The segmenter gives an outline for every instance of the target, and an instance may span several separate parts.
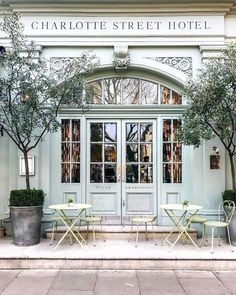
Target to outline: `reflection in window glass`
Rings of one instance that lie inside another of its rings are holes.
[[[92,104],[102,104],[102,80],[94,82],[92,82],[87,84],[86,89],[86,101],[87,101]]]
[[[138,177],[139,173],[138,164],[127,164],[126,167],[126,183],[137,183],[139,182]]]
[[[61,124],[61,183],[80,183],[80,120],[76,119],[62,119]]]
[[[138,124],[132,123],[126,123],[126,141],[129,142],[137,142],[138,140]]]
[[[90,147],[90,156],[91,162],[101,162],[103,161],[102,154],[102,144],[91,144]]]
[[[90,141],[93,142],[101,142],[103,139],[103,124],[101,123],[91,123],[90,126]]]
[[[122,104],[126,105],[139,104],[147,105],[154,104],[158,104],[159,94],[158,94],[160,89],[160,104],[167,104],[171,105],[182,104],[182,96],[178,93],[168,87],[150,81],[146,81],[138,78],[125,78],[107,78],[92,82],[87,84],[86,89],[86,93],[87,101],[93,104]]]
[[[90,167],[90,182],[95,183],[102,183],[103,181],[102,164],[91,164]]]
[[[116,183],[116,178],[117,172],[116,173],[117,168],[116,170],[116,165],[105,164],[104,167],[105,183]]]
[[[166,87],[162,86],[160,87],[161,97],[161,104],[169,104],[170,102],[170,89]]]
[[[104,82],[104,103],[107,104],[120,104],[121,100],[121,79],[114,78],[112,79],[105,79]]]
[[[147,142],[151,142],[152,140],[152,124],[148,123],[146,123],[142,124],[144,123],[140,124],[140,133],[141,131],[140,137],[140,141]]]
[[[152,183],[153,179],[152,181],[152,165],[148,164],[150,165],[141,165],[140,168],[140,182],[143,183]]]
[[[103,124],[105,125],[105,141],[109,141],[114,142],[117,140],[117,131],[116,126],[118,126],[114,123],[107,123]]]
[[[152,162],[152,144],[140,144],[140,161],[143,162]]]
[[[117,160],[117,151],[116,144],[105,144],[104,147],[104,157],[106,162],[116,162]]]
[[[129,162],[137,162],[138,160],[138,145],[136,144],[127,144],[126,147],[126,161]]]
[[[157,84],[150,82],[145,81],[141,81],[141,103],[144,104],[157,104],[158,102],[158,84]]]
[[[138,79],[134,79],[128,78],[130,79],[123,79],[122,82],[123,82],[122,86],[122,104],[128,105],[133,104],[139,104],[139,81]]]

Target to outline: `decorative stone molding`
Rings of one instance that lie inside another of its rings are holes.
[[[169,66],[181,71],[189,76],[192,76],[192,70],[193,72],[192,65],[192,57],[144,57],[144,58],[153,60]]]
[[[66,68],[73,58],[68,58],[56,57],[54,58],[50,58],[50,73],[53,75],[55,75],[57,79],[61,80],[63,78],[62,75],[62,74]]]
[[[118,46],[114,46],[114,57],[113,64],[114,64],[116,69],[126,69],[127,67],[130,63],[130,56],[128,52],[128,46],[126,45],[116,45]]]

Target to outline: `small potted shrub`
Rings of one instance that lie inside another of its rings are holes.
[[[74,200],[72,198],[68,198],[67,203],[69,207],[72,207],[74,204]]]
[[[43,208],[44,200],[45,195],[43,191],[39,189],[24,189],[20,190],[12,190],[10,194],[10,205],[9,203],[10,210],[10,214],[12,225],[13,244],[20,246],[28,246],[36,244],[40,242],[41,230],[41,221],[43,213],[42,208]]]

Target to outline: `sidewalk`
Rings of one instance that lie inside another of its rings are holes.
[[[130,271],[78,270],[26,270],[20,271],[16,270],[0,271],[0,294],[3,295],[67,295],[127,295],[167,295],[172,294],[179,295],[183,295],[187,294],[192,295],[225,295],[236,294],[236,272],[221,272],[199,271]]]
[[[149,241],[141,240],[136,248],[136,242],[129,242],[123,239],[110,239],[105,242],[101,240],[97,240],[97,245],[93,246],[92,240],[89,240],[87,245],[81,246],[76,243],[70,245],[68,240],[64,240],[55,251],[54,248],[56,244],[49,246],[49,239],[42,239],[40,244],[28,247],[20,247],[13,245],[11,237],[5,237],[0,240],[0,269],[25,269],[29,268],[46,269],[111,269],[115,270],[120,269],[138,270],[147,269],[182,269],[205,270],[236,270],[236,247],[234,247],[235,252],[231,252],[230,248],[228,244],[223,244],[220,248],[215,240],[215,253],[211,255],[210,246],[207,247],[203,246],[198,250],[191,244],[183,244],[179,241],[175,248],[170,251],[170,247],[167,245],[161,246],[162,240]]]

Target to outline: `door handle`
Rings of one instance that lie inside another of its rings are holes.
[[[126,182],[126,178],[125,174],[122,174],[122,182]]]
[[[125,200],[122,201],[122,206],[125,207]]]

